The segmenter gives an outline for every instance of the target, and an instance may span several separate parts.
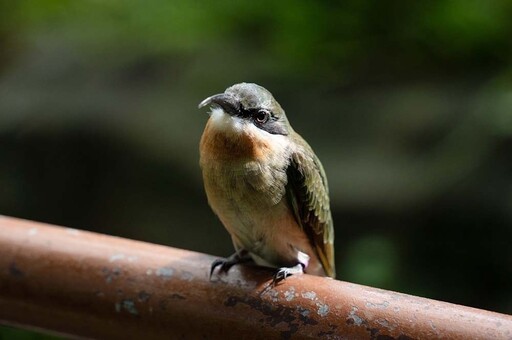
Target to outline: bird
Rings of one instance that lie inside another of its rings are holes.
[[[327,179],[322,164],[307,142],[292,128],[283,109],[268,90],[254,83],[239,83],[227,88],[225,92],[208,97],[199,104],[198,108],[210,107],[209,116],[200,141],[200,165],[208,203],[229,233],[236,252],[225,259],[216,259],[210,267],[210,280],[217,267],[226,272],[235,264],[251,261],[258,265],[276,269],[273,279],[274,284],[290,276],[304,273],[335,278],[334,247],[334,233]]]

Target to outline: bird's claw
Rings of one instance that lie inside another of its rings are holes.
[[[234,263],[228,260],[224,259],[217,259],[211,264],[210,273],[210,280],[216,268],[220,266],[220,271],[227,272],[234,264]]]
[[[279,268],[279,269],[273,277],[272,284],[270,285],[275,286],[280,282],[284,280],[289,276],[296,274],[302,274],[304,270],[304,266],[300,263],[299,264],[293,267],[285,267]]]
[[[216,268],[220,266],[220,271],[227,272],[233,265],[247,262],[251,260],[251,258],[246,250],[240,250],[235,253],[226,259],[215,259],[211,265],[210,272],[210,280]]]
[[[280,268],[276,274],[273,277],[272,285],[274,286],[279,282],[286,279],[287,277],[291,275],[289,268]]]

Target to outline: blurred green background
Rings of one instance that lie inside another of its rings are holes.
[[[206,203],[198,162],[198,142],[207,118],[205,110],[196,110],[199,101],[237,82],[255,82],[269,89],[283,106],[295,129],[309,141],[324,164],[329,179],[336,234],[336,254],[338,279],[512,314],[512,1],[348,1],[340,2],[294,1],[96,1],[0,1],[0,213],[225,256],[233,252],[229,237]]]

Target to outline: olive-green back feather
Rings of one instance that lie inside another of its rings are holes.
[[[323,168],[319,160],[306,142],[299,135],[295,135],[300,139],[301,148],[292,154],[290,164],[287,170],[288,179],[287,192],[288,199],[297,220],[309,238],[320,260],[327,275],[334,278],[335,276],[334,249],[333,245],[334,237],[333,223],[330,210],[328,186],[326,176]]]

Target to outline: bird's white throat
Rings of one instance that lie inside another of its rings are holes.
[[[227,136],[233,137],[235,139],[243,135],[247,136],[256,140],[259,140],[270,145],[272,149],[276,151],[280,150],[289,149],[290,142],[288,136],[272,134],[255,126],[250,120],[228,114],[221,108],[212,108],[210,115],[211,127],[219,132],[223,133]]]
[[[212,127],[221,132],[228,134],[241,135],[248,127],[248,125],[253,125],[247,121],[239,117],[233,116],[227,113],[221,108],[216,107],[211,109],[210,119],[212,124]]]

